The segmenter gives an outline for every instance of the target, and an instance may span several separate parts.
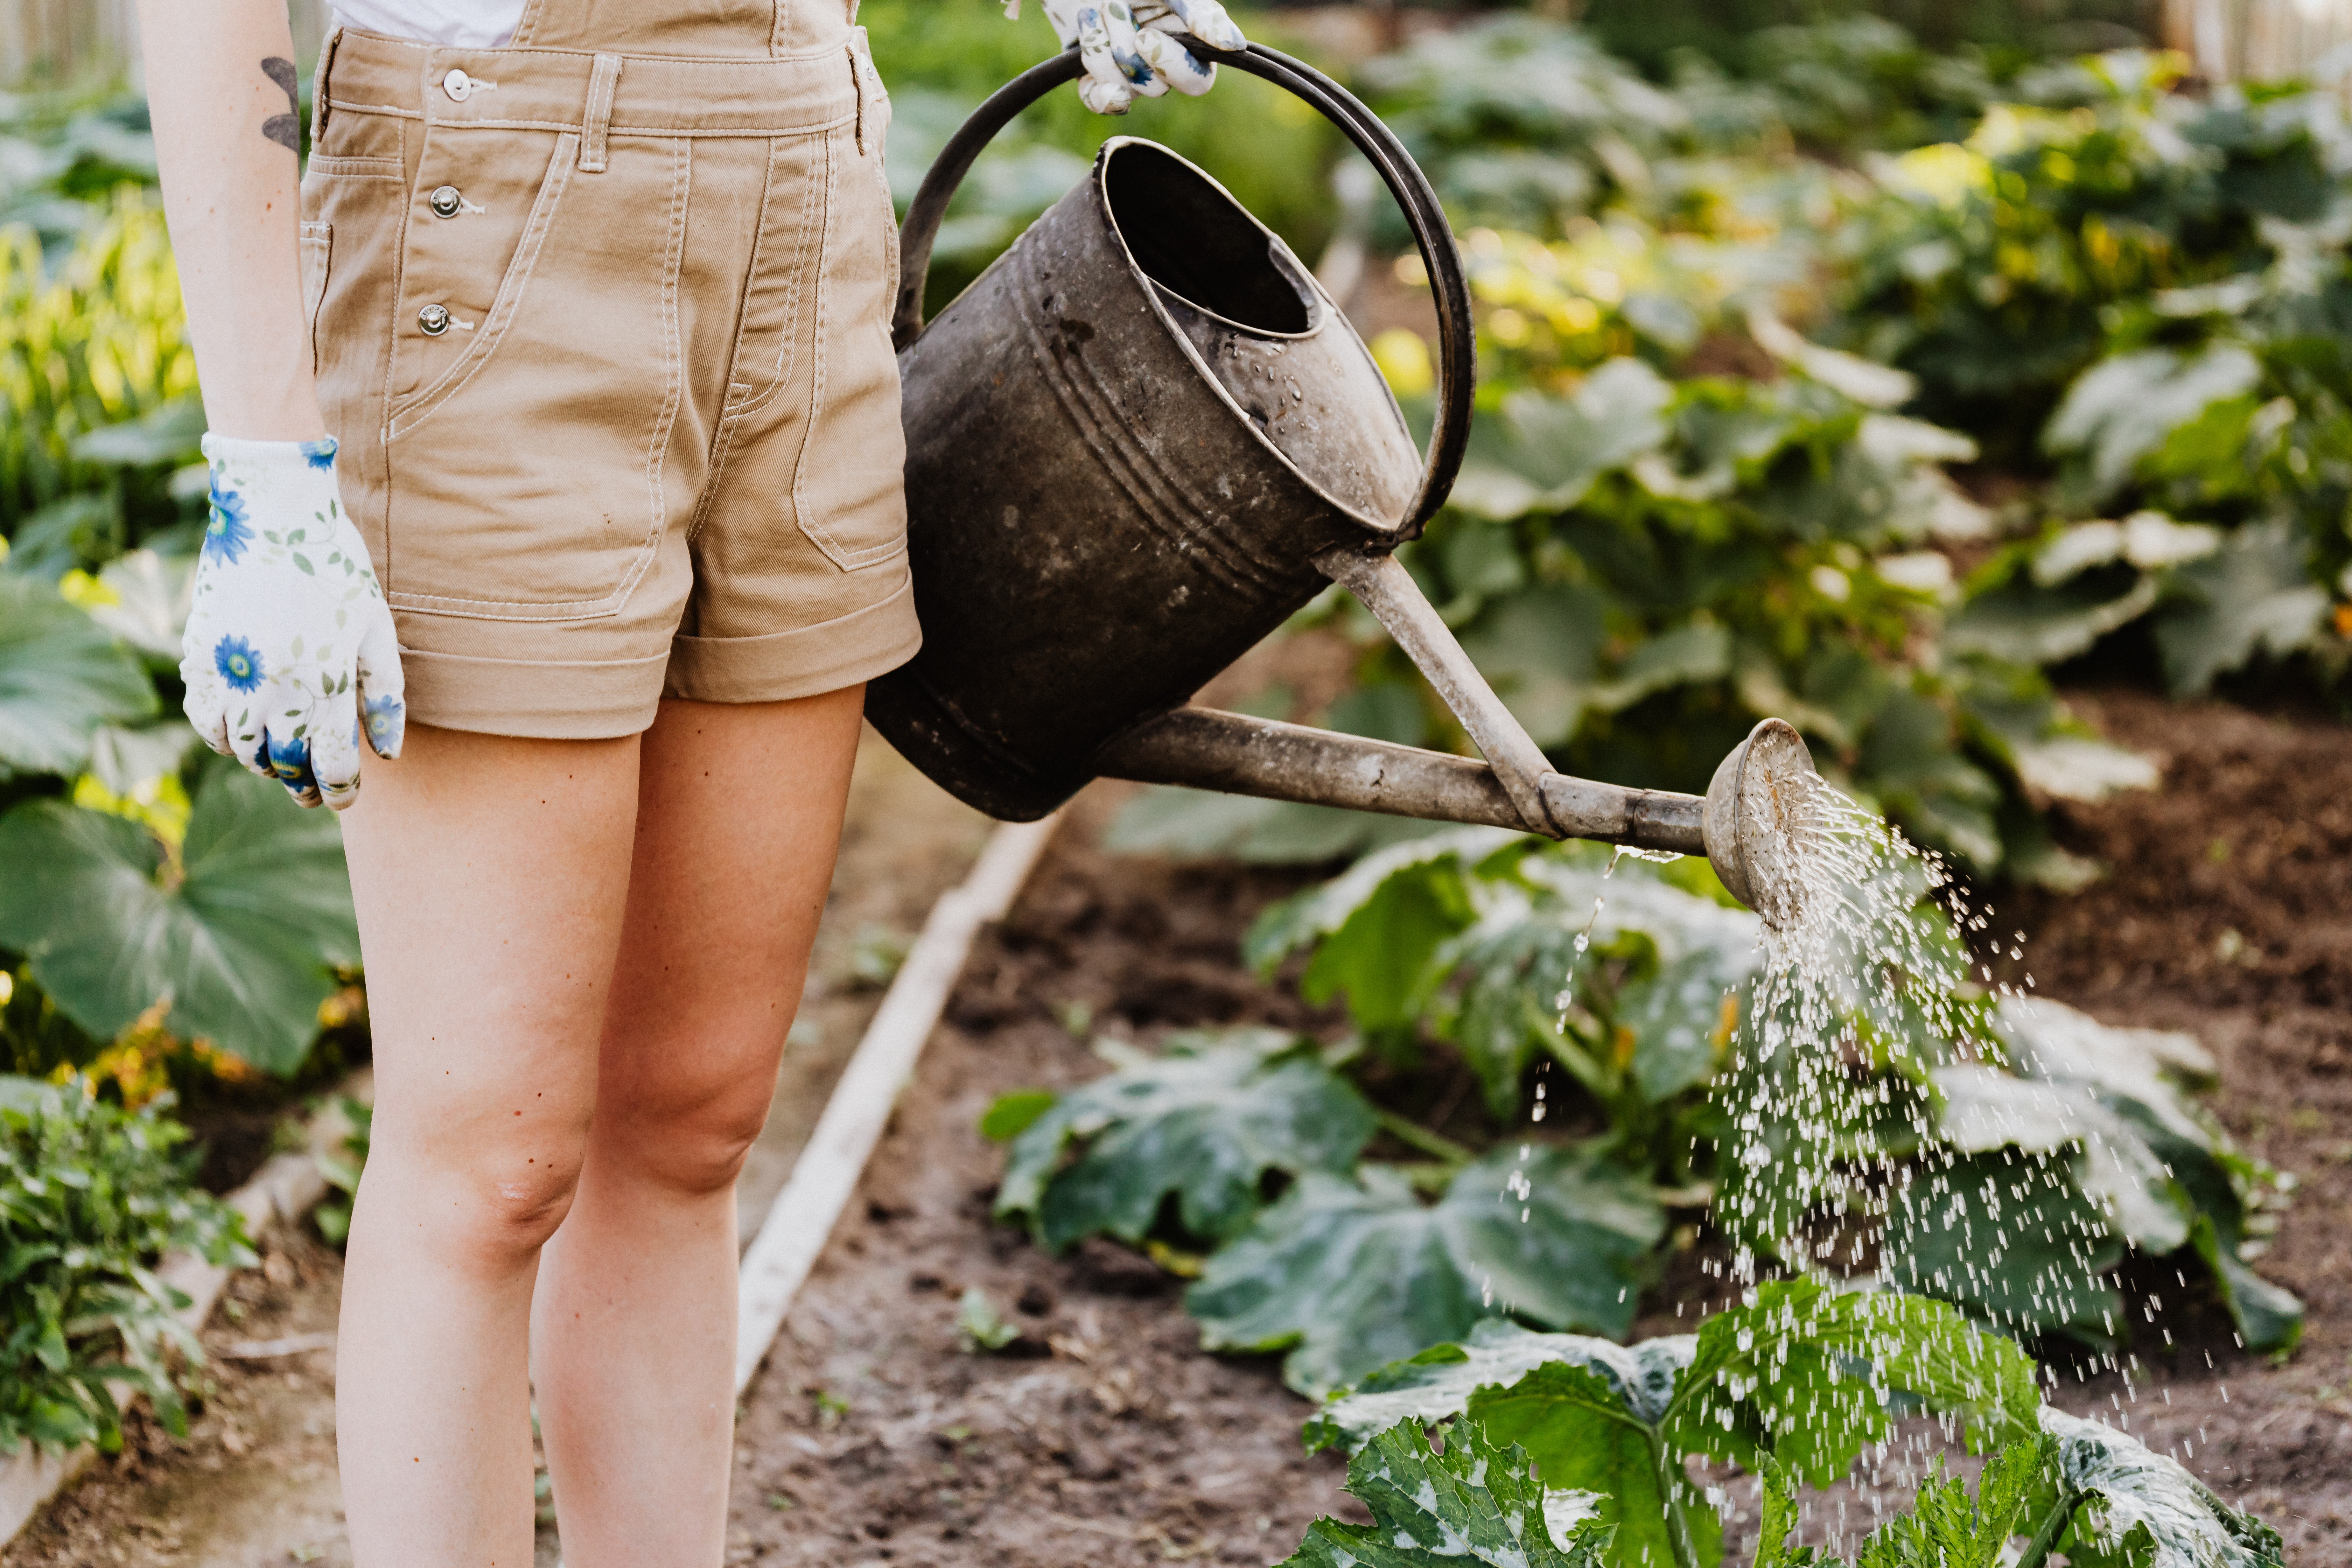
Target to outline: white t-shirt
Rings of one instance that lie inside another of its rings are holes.
[[[525,0],[335,0],[334,9],[343,25],[392,37],[461,47],[501,47],[511,40],[521,17]]]

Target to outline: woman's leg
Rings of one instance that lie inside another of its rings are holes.
[[[603,1036],[596,1106],[574,1203],[541,1269],[532,1344],[536,1389],[568,1568],[712,1568],[722,1560],[731,1441],[737,1263],[735,1174],[764,1122],[832,874],[860,721],[862,687],[803,700],[741,706],[667,700],[642,744],[635,844],[625,929]]]
[[[595,1092],[596,1052],[627,894],[638,787],[638,739],[567,742],[490,737],[412,725],[401,761],[370,761],[362,796],[342,817],[368,973],[377,1089],[373,1142],[351,1233],[338,1352],[338,1430],[344,1499],[355,1561],[365,1568],[522,1568],[533,1554],[526,1332],[541,1247],[571,1204]]]

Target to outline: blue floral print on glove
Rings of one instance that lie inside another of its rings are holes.
[[[356,530],[341,507],[334,476],[336,444],[237,440],[206,435],[203,447],[211,466],[211,504],[182,648],[186,714],[207,744],[281,784],[301,805],[343,808],[357,795],[362,744],[386,759],[399,754],[405,719],[404,681],[393,619]]]
[[[1077,45],[1086,73],[1079,79],[1080,97],[1089,110],[1101,114],[1124,114],[1137,97],[1160,97],[1171,88],[1190,97],[1206,92],[1215,80],[1214,62],[1203,62],[1174,37],[1187,33],[1213,50],[1234,52],[1246,47],[1247,40],[1218,0],[1044,0],[1045,12],[1064,47]],[[1006,16],[1018,18],[1022,0],[1004,0]]]

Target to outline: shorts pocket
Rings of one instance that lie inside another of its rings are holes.
[[[545,135],[436,127],[429,131],[413,186],[401,268],[401,298],[395,311],[388,438],[395,439],[422,423],[489,360],[520,306],[578,160],[579,137],[571,132],[554,135],[551,154],[541,166],[537,154],[549,140]]]
[[[393,396],[385,427],[390,479],[390,602],[412,612],[503,620],[562,621],[615,615],[653,564],[674,507],[667,468],[682,395],[679,282],[691,169],[686,140],[614,137],[603,172],[578,170],[579,136],[561,132],[533,191],[498,174],[551,140],[538,133],[480,130],[450,134],[459,154],[436,164],[430,139],[414,188],[394,331]],[[431,199],[443,185],[488,211],[439,218]],[[512,225],[511,247],[500,258],[498,221]],[[478,236],[444,238],[467,222],[485,222]],[[446,324],[421,315],[433,305],[450,314]]]
[[[897,359],[889,340],[888,314],[897,289],[895,217],[882,166],[881,131],[875,127],[860,141],[846,129],[828,138],[825,161],[825,218],[815,289],[811,403],[793,487],[794,511],[803,532],[837,566],[848,572],[896,561],[907,549],[903,479],[905,451]]]

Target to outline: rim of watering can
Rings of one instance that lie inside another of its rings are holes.
[[[1475,379],[1475,346],[1467,283],[1457,247],[1435,192],[1391,130],[1344,88],[1302,62],[1253,42],[1244,51],[1219,51],[1185,34],[1179,40],[1199,56],[1266,79],[1304,100],[1336,125],[1371,165],[1402,211],[1428,274],[1439,323],[1438,384],[1434,421],[1419,487],[1402,519],[1378,531],[1381,550],[1416,537],[1444,503],[1457,476],[1468,438]],[[933,244],[950,202],[980,153],[1021,110],[1083,71],[1075,46],[1022,73],[986,100],[952,136],[927,173],[902,226],[900,276],[892,324],[893,345],[903,352],[923,331],[922,300]]]

